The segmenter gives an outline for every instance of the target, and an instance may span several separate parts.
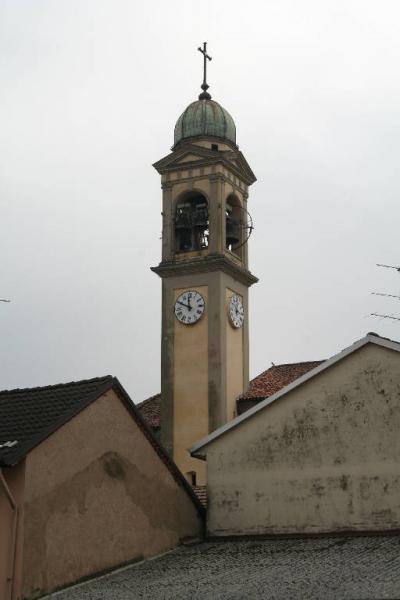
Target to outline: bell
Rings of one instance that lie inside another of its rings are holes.
[[[227,215],[226,220],[226,243],[227,247],[233,247],[240,243],[240,223],[231,217],[232,216]]]
[[[194,227],[204,230],[208,227],[208,212],[206,208],[199,208],[194,211],[193,218],[193,223]]]
[[[176,229],[181,229],[179,230],[186,229],[190,229],[191,224],[190,221],[190,215],[186,212],[182,212],[177,213],[175,224]]]

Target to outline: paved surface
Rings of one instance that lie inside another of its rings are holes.
[[[361,600],[400,599],[400,536],[370,536],[366,537],[337,537],[314,539],[263,540],[205,543],[190,547],[183,547],[155,559],[145,561],[86,583],[52,595],[53,600],[127,600],[143,598],[153,600],[210,599],[225,600],[241,599],[292,600]]]

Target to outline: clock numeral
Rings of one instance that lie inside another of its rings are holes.
[[[187,291],[183,293],[176,299],[174,308],[175,316],[181,324],[190,325],[195,324],[200,319],[204,312],[205,304],[204,299],[200,293],[196,291]]]

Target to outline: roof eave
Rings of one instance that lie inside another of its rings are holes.
[[[369,343],[384,347],[395,351],[400,352],[400,343],[368,333],[367,335],[362,338],[332,357],[306,373],[271,396],[256,405],[234,419],[230,421],[196,443],[188,450],[193,457],[206,459],[207,452],[205,450],[207,446],[230,430],[236,427],[241,423],[291,391],[317,375],[321,372],[343,359],[347,356]]]
[[[12,467],[16,465],[28,455],[33,449],[44,441],[83,410],[114,386],[114,382],[118,380],[114,377],[105,384],[94,391],[85,401],[62,414],[57,420],[34,436],[32,438],[29,442],[22,446],[22,453],[13,460],[6,461],[3,459],[0,464],[5,467]]]

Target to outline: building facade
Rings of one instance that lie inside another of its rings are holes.
[[[184,538],[201,538],[203,530],[203,509],[189,485],[147,428],[135,406],[116,378],[109,377],[31,389],[0,392],[0,600],[15,600],[37,598],[58,588],[121,565],[159,554],[177,546]]]
[[[369,333],[353,345],[317,366],[192,447],[192,455],[206,459],[209,507],[207,514],[207,533],[214,536],[268,534],[309,534],[345,531],[375,531],[398,530],[400,526],[400,443],[398,433],[400,426],[400,344]]]

